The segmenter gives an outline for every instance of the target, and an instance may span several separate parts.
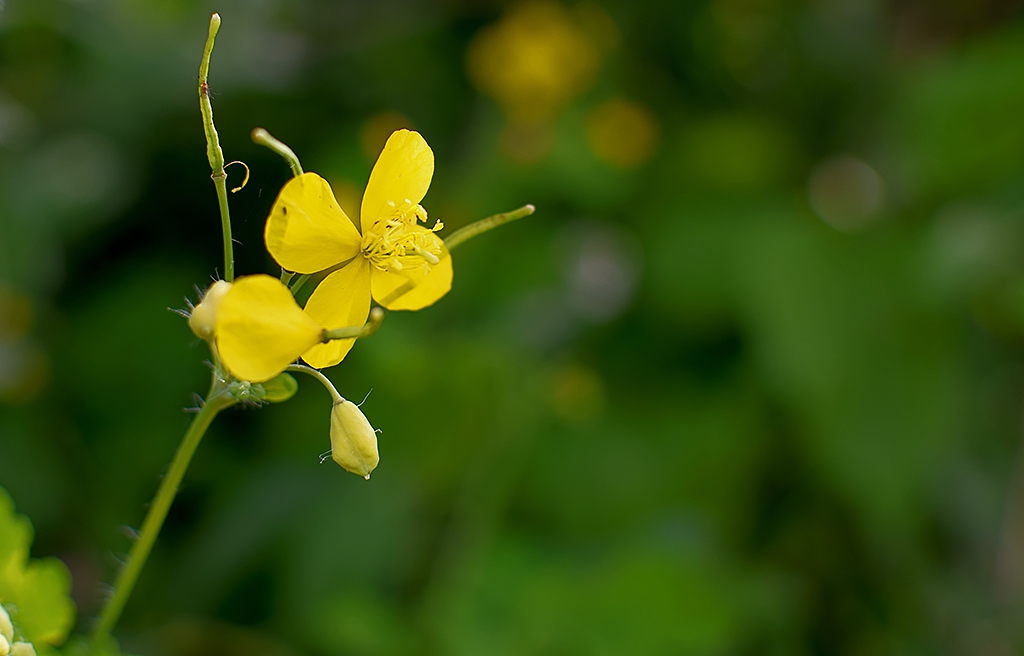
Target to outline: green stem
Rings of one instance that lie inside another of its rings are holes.
[[[385,312],[379,307],[374,307],[370,312],[367,322],[361,326],[348,326],[324,331],[322,338],[323,343],[333,340],[358,338],[371,336],[378,330],[384,318]]]
[[[320,371],[305,365],[295,364],[291,364],[286,367],[286,371],[305,373],[315,378],[321,382],[331,395],[335,404],[341,403],[345,400],[336,389],[330,380]]]
[[[271,135],[268,131],[263,128],[257,127],[251,133],[251,139],[256,143],[272,150],[285,159],[289,165],[295,177],[303,175],[303,170],[297,156],[291,148]]]
[[[226,184],[226,174],[222,177],[213,177],[217,194],[222,226],[224,262],[224,279],[228,282],[233,282],[234,276],[233,243],[229,213]]]
[[[287,281],[284,276],[284,271],[282,271],[282,276],[281,280],[286,284],[290,284],[290,290],[294,297],[310,278],[312,274],[303,274],[293,280],[294,273],[290,273]],[[342,269],[354,260],[358,255],[319,272],[325,277],[338,270]]]
[[[211,16],[207,41],[205,45],[199,73],[199,92],[200,106],[207,145],[207,154],[218,199],[222,227],[224,262],[224,279],[229,282],[233,282],[234,276],[233,243],[231,231],[226,182],[227,175],[224,169],[224,156],[219,141],[219,137],[213,121],[213,113],[208,82],[209,66],[216,36],[219,30],[221,22],[219,14],[215,13]]]
[[[512,211],[493,215],[464,226],[445,238],[444,242],[448,250],[452,251],[455,247],[472,238],[506,223],[531,215],[535,212],[535,206],[529,204]]]
[[[310,274],[303,274],[297,278],[290,288],[291,293],[295,295],[307,281],[310,277]]]
[[[191,423],[179,447],[147,513],[137,539],[132,546],[126,563],[119,573],[115,582],[113,594],[104,607],[90,640],[90,654],[94,654],[108,642],[110,634],[116,624],[152,549],[194,453],[214,417],[222,410],[235,404],[236,400],[228,392],[215,375],[208,399]]]

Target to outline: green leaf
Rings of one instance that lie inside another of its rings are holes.
[[[64,563],[54,558],[27,560],[33,530],[27,518],[15,514],[13,502],[5,490],[0,487],[0,601],[10,615],[17,636],[28,642],[55,645],[63,642],[74,623],[75,607],[69,596],[71,585],[70,573]]]

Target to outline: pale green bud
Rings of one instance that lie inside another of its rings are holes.
[[[30,643],[20,642],[11,644],[8,656],[37,656],[34,646]]]
[[[193,309],[189,317],[189,327],[195,335],[210,342],[214,336],[217,310],[223,298],[232,287],[231,283],[219,279],[211,285],[203,295],[201,301]]]
[[[10,652],[10,646],[8,640],[4,635],[0,635],[0,656],[8,656]]]
[[[342,399],[333,406],[331,416],[331,440],[333,460],[347,470],[368,479],[372,470],[378,465],[379,459],[376,433],[358,406],[347,400]]]

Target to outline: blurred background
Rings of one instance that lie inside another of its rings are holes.
[[[327,177],[352,215],[376,155],[393,128],[419,129],[437,154],[436,175],[423,206],[451,230],[483,216],[534,202],[537,214],[459,248],[453,292],[423,313],[395,313],[330,374],[344,396],[359,400],[380,436],[381,464],[369,483],[317,458],[328,447],[329,396],[309,378],[290,403],[223,414],[202,445],[117,633],[125,650],[149,655],[632,654],[1012,654],[1024,651],[1024,463],[1019,463],[1024,370],[1024,2],[992,0],[767,0],[538,2],[255,0],[8,0],[0,11],[0,483],[37,528],[33,555],[63,558],[73,572],[80,631],[87,630],[127,540],[121,527],[138,525],[208,379],[207,350],[176,313],[221,267],[219,223],[198,108],[196,75],[211,10],[223,16],[209,82],[226,159],[246,161],[253,177],[232,199],[239,273],[278,272],[262,247],[262,223],[289,170],[279,158],[249,142],[249,130],[260,125],[293,147],[306,167]]]

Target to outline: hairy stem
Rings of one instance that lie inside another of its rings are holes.
[[[169,468],[146,515],[137,540],[133,544],[124,567],[120,571],[114,584],[113,593],[104,607],[90,640],[90,654],[94,654],[105,646],[113,629],[117,622],[153,547],[185,473],[198,446],[211,422],[219,412],[237,402],[219,382],[219,378],[215,375],[208,399],[191,423],[177,450]]]

